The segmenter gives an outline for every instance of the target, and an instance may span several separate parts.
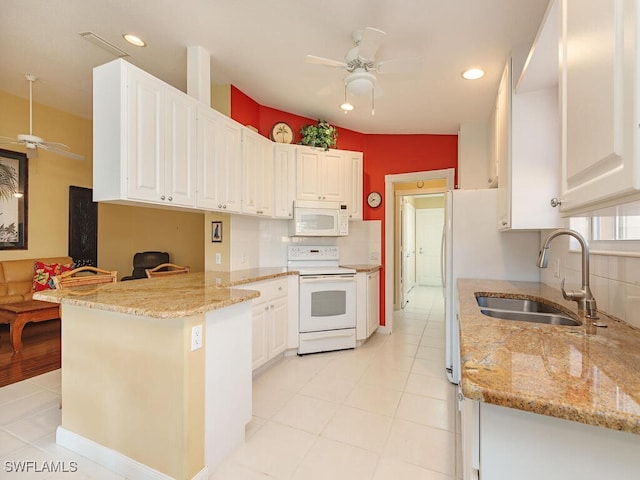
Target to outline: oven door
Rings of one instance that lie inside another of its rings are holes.
[[[299,287],[299,323],[300,333],[352,328],[356,326],[356,283],[354,274],[334,275],[306,275],[300,277]]]

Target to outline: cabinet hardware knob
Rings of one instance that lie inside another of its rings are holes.
[[[161,197],[161,200],[165,200],[165,196],[163,194]]]
[[[224,206],[223,204],[223,209],[226,209],[227,207],[226,203]]]
[[[218,204],[218,208],[222,208],[222,204]]]
[[[501,222],[502,226],[507,226],[508,224],[508,222],[504,220]]]
[[[170,201],[174,200],[173,199],[172,196],[169,196],[168,199]]]
[[[555,197],[550,200],[550,204],[554,209],[562,204],[562,200]]]

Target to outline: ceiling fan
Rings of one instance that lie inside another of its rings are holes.
[[[33,84],[38,78],[30,74],[24,74],[29,83],[29,134],[20,134],[15,138],[0,136],[0,143],[7,144],[18,144],[26,147],[26,153],[28,158],[37,158],[38,149],[46,150],[56,154],[79,160],[84,160],[83,156],[70,151],[70,147],[62,143],[54,142],[46,142],[40,137],[33,135],[32,130],[32,88]]]
[[[386,33],[378,28],[368,27],[363,29],[355,30],[352,34],[352,38],[355,44],[346,54],[343,61],[339,61],[311,55],[306,56],[306,62],[345,70],[348,74],[343,78],[345,89],[345,96],[347,91],[355,95],[362,95],[371,93],[372,98],[377,85],[377,79],[376,74],[399,73],[408,73],[420,70],[423,63],[419,57],[377,61],[376,56]]]

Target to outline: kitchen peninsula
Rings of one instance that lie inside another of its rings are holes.
[[[640,330],[599,311],[598,327],[576,309],[575,302],[564,300],[559,290],[540,283],[458,279],[460,333],[462,416],[464,478],[489,478],[493,480],[512,479],[567,479],[636,478],[640,465]],[[483,314],[475,295],[532,299],[555,306],[581,321],[579,326],[549,325],[493,318]]]
[[[169,478],[182,479],[205,478],[230,451],[244,439],[244,428],[252,416],[251,391],[251,300],[259,295],[257,291],[226,288],[231,283],[241,284],[263,278],[291,274],[280,270],[222,279],[215,272],[197,273],[37,293],[38,299],[62,304],[62,423],[57,432],[57,443],[110,468],[129,478]]]

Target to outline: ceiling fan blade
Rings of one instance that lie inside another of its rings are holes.
[[[23,143],[14,138],[2,136],[0,136],[0,143],[3,144],[21,144]]]
[[[421,57],[410,57],[412,58],[395,59],[378,62],[375,66],[375,70],[377,73],[386,74],[410,73],[420,71],[423,65]]]
[[[358,46],[358,57],[361,62],[365,63],[374,61],[377,52],[386,33],[384,31],[371,27],[367,27],[363,30],[362,37]]]
[[[38,147],[43,149],[59,155],[68,157],[77,160],[84,160],[84,156],[80,155],[64,149],[66,146],[67,150],[69,147],[63,144],[41,143]],[[58,146],[52,146],[56,144]],[[62,145],[62,148],[58,147]]]
[[[331,67],[340,68],[346,68],[347,64],[343,62],[316,56],[312,55],[306,55],[305,59],[307,63],[318,64]]]

